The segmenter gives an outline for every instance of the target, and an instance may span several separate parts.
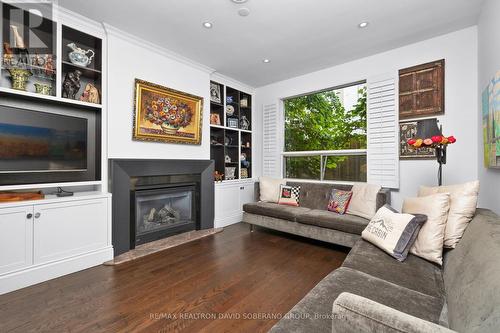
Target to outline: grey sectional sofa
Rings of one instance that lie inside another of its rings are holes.
[[[300,207],[293,207],[264,202],[256,202],[243,205],[243,221],[247,223],[319,240],[344,246],[351,247],[360,239],[361,233],[370,221],[364,218],[352,215],[339,215],[326,210],[332,188],[343,190],[349,190],[353,187],[348,185],[302,182],[286,182],[292,186],[301,186],[300,195]],[[390,202],[390,191],[382,188],[377,197],[377,209]],[[259,185],[257,182],[255,190],[257,201],[259,197]]]
[[[351,250],[341,268],[335,270],[326,277],[314,288],[281,320],[272,328],[270,332],[331,332],[335,333],[366,332],[450,332],[454,331],[472,333],[487,332],[496,333],[500,331],[500,217],[489,210],[479,209],[456,248],[445,253],[443,268],[410,254],[402,264],[364,240],[359,240]]]

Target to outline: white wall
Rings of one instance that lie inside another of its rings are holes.
[[[478,98],[479,108],[481,108],[481,94],[495,73],[500,70],[500,32],[498,28],[498,17],[500,14],[500,1],[496,0],[488,0],[484,3],[478,25],[478,43],[479,65],[478,78],[479,85]],[[480,112],[478,112],[478,129],[479,151],[478,161],[479,177],[481,184],[480,199],[479,206],[486,207],[500,213],[500,170],[484,168],[483,155],[482,121]]]
[[[209,89],[210,71],[175,60],[143,44],[139,40],[135,41],[129,36],[118,31],[113,30],[108,27],[108,84],[108,158],[188,159],[210,159],[209,132]],[[134,78],[140,79],[199,96],[204,98],[202,141],[201,145],[170,144],[149,142],[132,141],[132,121],[134,97]]]
[[[316,72],[268,85],[257,89],[257,98],[259,105],[271,103],[283,98],[361,80],[391,71],[441,59],[446,59],[446,96],[445,100],[446,114],[438,118],[444,129],[444,135],[454,135],[459,141],[448,149],[448,163],[444,167],[444,185],[478,179],[477,157],[478,153],[477,80],[477,27],[471,27],[466,29],[389,51]],[[419,185],[437,185],[437,162],[433,160],[409,161],[400,161],[400,191],[392,193],[392,204],[399,210],[405,197],[415,196]]]

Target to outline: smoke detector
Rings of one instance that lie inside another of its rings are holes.
[[[243,17],[245,17],[249,15],[250,14],[250,10],[247,8],[241,8],[238,10],[238,14]]]

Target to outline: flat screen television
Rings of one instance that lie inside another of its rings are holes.
[[[0,105],[0,185],[71,182],[98,180],[99,176],[99,122],[94,112],[80,110],[59,106],[51,106],[50,110],[55,112],[27,109],[10,106]]]

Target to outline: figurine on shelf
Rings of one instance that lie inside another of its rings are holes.
[[[225,163],[231,163],[232,161],[231,157],[229,155],[225,155]]]
[[[5,42],[3,45],[3,50],[4,48],[3,55],[3,66],[8,67],[12,66],[12,62],[14,57],[12,49],[9,44],[10,43]]]
[[[76,99],[76,95],[78,91],[79,91],[81,86],[80,81],[80,77],[82,74],[82,72],[78,70],[73,71],[75,72],[68,72],[65,77],[65,79],[63,83],[63,87],[62,96],[64,98]]]
[[[249,168],[250,164],[250,163],[251,162],[247,161],[247,157],[246,153],[241,153],[240,158],[241,166],[245,168]]]
[[[95,52],[92,49],[84,50],[83,49],[78,47],[75,43],[70,43],[66,45],[72,50],[68,55],[69,58],[71,62],[75,65],[81,66],[82,67],[86,67],[90,65],[94,56],[95,56]],[[90,57],[86,54],[91,53]]]
[[[45,56],[45,75],[50,76],[54,75],[54,71],[53,56],[48,54],[48,55]]]
[[[245,115],[242,115],[240,121],[240,128],[244,130],[249,130],[250,126],[250,122]]]
[[[224,174],[219,172],[220,171],[215,171],[214,174],[214,180],[218,182],[222,181],[224,178]]]
[[[36,54],[31,58],[32,72],[37,75],[39,75],[43,74],[45,63],[45,61],[43,57],[41,57],[38,53],[34,53]]]
[[[81,98],[80,96],[80,101],[88,102],[90,103],[99,104],[100,102],[99,91],[93,84],[89,83],[85,86],[84,92],[83,92]]]
[[[14,25],[9,26],[11,27],[14,38],[15,44],[15,48],[24,49],[26,48],[25,45],[24,41],[20,34],[19,35],[18,27]]]

